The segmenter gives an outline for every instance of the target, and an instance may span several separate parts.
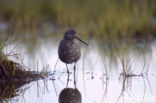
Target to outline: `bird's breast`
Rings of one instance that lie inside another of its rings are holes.
[[[80,51],[80,47],[79,42],[78,40],[62,40],[59,45],[58,52],[59,57],[61,60],[62,61],[65,63],[69,64],[70,63],[77,62],[79,59],[81,55]]]

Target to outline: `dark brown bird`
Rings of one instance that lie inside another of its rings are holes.
[[[79,89],[68,88],[66,88],[62,90],[59,96],[59,103],[81,103],[82,102],[81,97],[81,93],[77,90]]]
[[[58,53],[59,57],[62,62],[66,63],[67,71],[68,75],[69,73],[69,71],[67,65],[68,64],[74,63],[74,84],[75,82],[75,75],[76,63],[80,58],[81,55],[79,41],[80,41],[88,46],[88,44],[84,42],[79,38],[76,36],[76,31],[74,29],[70,29],[66,31],[64,35],[64,37],[61,41],[58,48]]]

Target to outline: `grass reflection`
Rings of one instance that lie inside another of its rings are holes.
[[[0,89],[0,101],[1,103],[11,101],[12,101],[16,102],[12,99],[14,98],[18,96],[19,96],[24,93],[27,88],[26,89],[26,85],[25,88],[21,88],[26,84],[30,82],[25,82],[21,81],[19,82],[15,82],[3,81],[5,82],[0,82],[0,86],[1,84]]]

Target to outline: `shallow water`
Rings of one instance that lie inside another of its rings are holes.
[[[145,45],[139,44],[135,45],[117,45],[111,48],[106,45],[98,46],[95,41],[89,44],[89,48],[82,44],[82,54],[81,59],[77,62],[76,81],[77,88],[80,92],[82,97],[82,103],[156,103],[156,68],[155,70],[156,65],[155,60],[156,62],[156,42],[149,45]],[[20,103],[58,103],[58,97],[61,91],[66,88],[67,82],[67,77],[66,68],[65,64],[60,61],[58,61],[56,68],[55,67],[58,58],[57,52],[58,42],[54,42],[51,40],[46,40],[40,39],[36,44],[16,42],[8,45],[5,49],[5,53],[10,53],[10,51],[13,51],[12,54],[15,53],[19,54],[24,64],[29,67],[31,71],[35,71],[47,73],[48,76],[24,85],[17,89],[18,95],[8,99],[4,99],[5,101]],[[124,61],[126,68],[131,68],[131,71],[133,74],[140,75],[140,73],[145,72],[148,70],[148,74],[143,76],[139,76],[125,77],[121,74],[123,69],[121,59]],[[70,88],[74,88],[73,77],[73,64],[68,65],[70,70],[70,78],[68,86]],[[15,58],[11,57],[9,58],[18,62],[22,61]],[[56,74],[52,75],[54,68],[56,69]]]

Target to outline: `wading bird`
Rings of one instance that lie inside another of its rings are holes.
[[[64,37],[61,41],[58,48],[58,52],[59,58],[62,62],[66,63],[66,65],[68,76],[69,74],[69,72],[67,64],[71,64],[74,63],[74,83],[76,86],[75,77],[76,63],[80,58],[81,55],[79,41],[80,41],[86,45],[88,46],[89,45],[76,36],[76,31],[74,29],[70,29],[66,31],[64,35]]]

